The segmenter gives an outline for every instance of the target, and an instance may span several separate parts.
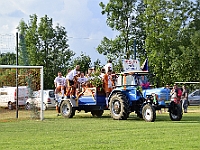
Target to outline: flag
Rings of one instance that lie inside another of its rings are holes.
[[[148,71],[148,59],[145,59],[145,60],[142,65],[141,67],[142,71]]]

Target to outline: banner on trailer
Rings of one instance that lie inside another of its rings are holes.
[[[135,59],[137,60],[132,60],[124,59],[123,62],[123,70],[124,72],[136,70],[142,70],[140,68],[140,64],[139,60]]]

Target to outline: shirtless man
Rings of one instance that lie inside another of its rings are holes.
[[[58,75],[55,79],[54,81],[55,89],[55,97],[57,101],[58,99],[58,93],[61,92],[62,94],[62,98],[64,98],[64,94],[65,82],[65,78],[63,77],[61,72],[59,70]]]

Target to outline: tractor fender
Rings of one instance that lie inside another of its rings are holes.
[[[109,98],[109,101],[112,96],[113,95],[117,93],[122,93],[122,91],[120,90],[113,90],[109,95],[108,100]]]

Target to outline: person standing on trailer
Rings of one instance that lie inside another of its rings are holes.
[[[78,92],[82,92],[82,87],[85,87],[85,85],[88,80],[85,76],[83,71],[82,73],[81,71],[80,76],[77,81],[78,81]]]
[[[112,76],[111,75],[112,71],[111,70],[107,70],[109,71],[104,75],[103,80],[103,87],[106,94],[106,99],[105,97],[106,104],[107,109],[108,107],[108,99],[109,95],[112,91],[113,87]]]
[[[76,86],[77,84],[76,83],[78,78],[77,76],[79,69],[80,71],[80,66],[78,65],[76,65],[75,69],[72,70],[67,74],[66,79],[67,86],[68,88],[66,94],[68,98],[71,96],[73,98],[77,97],[75,96]]]
[[[112,60],[108,60],[106,65],[104,67],[106,73],[109,71],[107,70],[111,70],[111,73],[113,71]]]

